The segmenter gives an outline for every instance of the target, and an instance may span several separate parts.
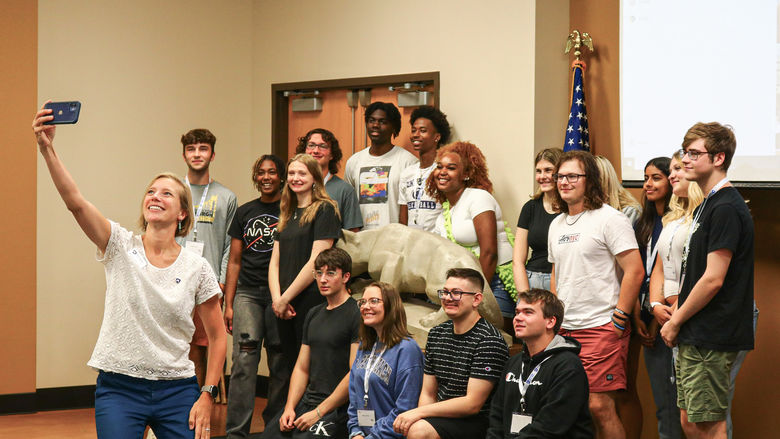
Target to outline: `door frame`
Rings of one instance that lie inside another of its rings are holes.
[[[424,82],[433,84],[434,92],[434,105],[438,110],[440,99],[440,72],[432,72],[412,73],[393,75],[325,80],[283,83],[271,84],[272,92],[272,153],[286,161],[288,148],[288,110],[290,97],[284,95],[284,91],[292,91],[303,92],[317,90],[348,89],[358,90],[383,86],[394,86],[410,82]]]

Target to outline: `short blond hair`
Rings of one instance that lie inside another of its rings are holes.
[[[142,197],[141,212],[139,220],[139,225],[142,231],[146,231],[148,224],[143,215],[143,206],[145,195],[151,186],[159,179],[166,178],[171,180],[176,183],[177,188],[176,195],[180,203],[180,208],[186,211],[187,215],[180,223],[175,235],[177,237],[187,236],[193,224],[192,201],[191,191],[179,177],[170,172],[163,172],[154,177],[147,186],[144,192],[144,197]]]

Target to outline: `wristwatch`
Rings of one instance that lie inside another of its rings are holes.
[[[211,395],[212,399],[216,399],[219,394],[219,390],[217,386],[213,385],[204,385],[201,389],[201,393],[206,392],[207,392]]]

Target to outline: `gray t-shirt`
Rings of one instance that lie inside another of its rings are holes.
[[[339,212],[341,216],[342,229],[363,228],[363,219],[359,208],[357,195],[354,188],[336,175],[332,175],[330,179],[325,184],[326,193],[338,204]]]
[[[231,238],[227,233],[237,207],[237,200],[235,194],[227,188],[216,181],[212,181],[208,186],[208,190],[204,205],[199,217],[187,237],[180,237],[175,240],[181,245],[187,247],[187,241],[195,241],[194,233],[197,227],[197,241],[204,243],[202,256],[207,260],[214,271],[219,282],[224,285]],[[203,193],[207,185],[200,185],[190,184],[193,205],[192,214],[197,215]]]

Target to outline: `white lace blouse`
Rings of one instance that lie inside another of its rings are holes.
[[[182,248],[175,262],[165,268],[155,267],[147,260],[140,234],[136,235],[111,221],[111,234],[104,254],[97,253],[97,259],[104,264],[106,276],[106,292],[104,316],[97,342],[88,365],[96,369],[152,380],[188,378],[195,375],[193,363],[188,359],[189,345],[195,328],[192,319],[194,307],[221,293],[217,280],[207,261],[189,250]]]

